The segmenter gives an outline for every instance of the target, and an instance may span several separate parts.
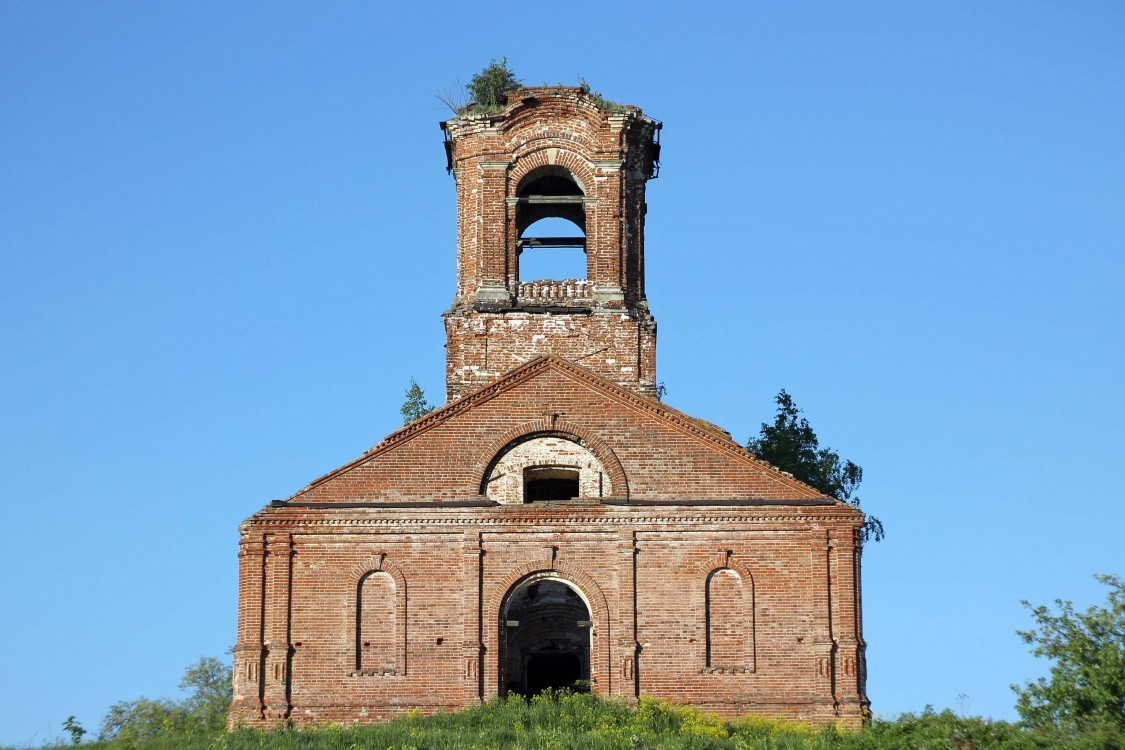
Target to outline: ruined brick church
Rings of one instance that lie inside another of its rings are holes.
[[[729,716],[750,713],[859,726],[867,704],[861,623],[859,510],[821,494],[750,454],[716,426],[681,413],[656,399],[656,326],[644,291],[646,184],[658,174],[660,124],[633,107],[611,108],[578,88],[553,87],[518,90],[499,114],[461,114],[441,125],[457,195],[457,295],[444,317],[447,336],[447,405],[395,432],[356,459],[254,514],[240,526],[239,609],[231,724],[370,722],[407,712],[458,709],[495,696],[577,685],[606,696],[665,698]],[[521,258],[567,246],[585,250],[585,279],[534,280],[521,275]],[[582,236],[539,237],[531,229],[543,218],[569,220]]]

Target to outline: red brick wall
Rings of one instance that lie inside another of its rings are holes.
[[[292,659],[287,672],[253,677],[261,642],[253,628],[244,629],[236,656],[236,694],[232,722],[257,725],[289,714],[297,723],[376,720],[417,708],[430,711],[468,706],[501,690],[504,647],[502,613],[505,596],[530,574],[552,575],[574,586],[591,603],[591,679],[595,692],[628,698],[652,694],[729,715],[754,712],[857,725],[866,701],[854,670],[863,649],[855,625],[858,590],[853,576],[857,514],[839,506],[658,508],[577,503],[549,507],[272,509],[243,526],[243,584],[251,588],[260,580],[290,607],[267,608],[265,632],[287,632],[289,641],[272,639],[265,661],[291,644]],[[392,633],[386,648],[405,647],[404,660],[395,673],[355,674],[357,578],[370,566],[393,567],[404,591],[394,616],[404,625],[401,642]],[[707,664],[707,579],[721,567],[739,572],[745,591],[742,604],[723,614],[746,645],[741,665]],[[292,538],[292,574],[262,555],[262,538]]]
[[[656,325],[651,316],[636,310],[616,310],[606,314],[580,315],[536,314],[519,312],[447,314],[445,318],[447,337],[447,383],[450,401],[460,397],[539,355],[552,354],[574,361],[619,385],[649,397],[655,396],[656,378],[655,365]]]

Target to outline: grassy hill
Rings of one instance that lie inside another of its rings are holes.
[[[563,693],[530,699],[494,700],[482,706],[457,713],[427,717],[411,716],[388,724],[360,727],[329,726],[319,729],[297,731],[167,732],[147,737],[121,737],[109,742],[85,743],[81,747],[104,750],[428,750],[440,748],[471,750],[570,750],[670,749],[724,750],[965,750],[1055,748],[1079,748],[1091,750],[1119,750],[1125,747],[1125,736],[1118,733],[1072,737],[1029,732],[1007,723],[959,717],[949,711],[902,716],[893,721],[877,721],[858,734],[751,716],[730,723],[689,708],[645,697],[635,705],[584,694]]]

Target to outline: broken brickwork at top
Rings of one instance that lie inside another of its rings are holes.
[[[497,114],[463,114],[443,123],[450,170],[456,181],[458,242],[456,297],[445,317],[447,337],[447,397],[454,400],[540,354],[555,354],[577,362],[617,384],[643,395],[654,396],[656,324],[648,308],[644,284],[644,226],[646,185],[658,168],[660,124],[632,106],[606,110],[604,102],[574,87],[526,88],[509,95],[507,108]],[[521,275],[520,261],[528,253],[550,253],[562,246],[579,246],[585,251],[585,278],[535,279]],[[564,219],[580,230],[581,238],[531,237],[532,225],[544,218]]]

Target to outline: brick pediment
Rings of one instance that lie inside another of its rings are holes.
[[[528,435],[560,435],[587,447],[613,472],[614,497],[605,499],[634,502],[658,501],[685,502],[755,500],[809,500],[823,497],[819,492],[753,456],[717,427],[688,416],[660,402],[634,394],[569,361],[546,355],[524,364],[490,384],[400,429],[353,461],[321,477],[288,499],[294,503],[376,503],[480,501],[484,473],[507,444]]]

